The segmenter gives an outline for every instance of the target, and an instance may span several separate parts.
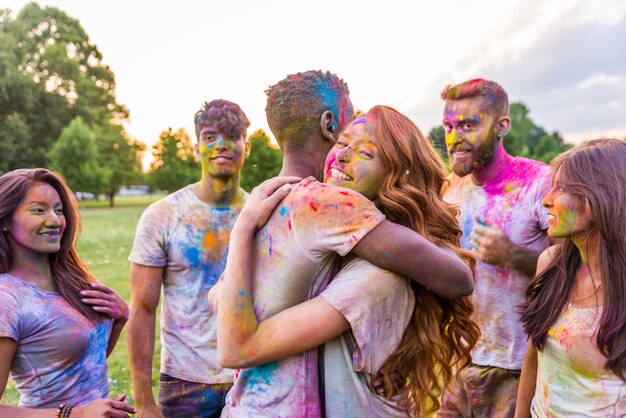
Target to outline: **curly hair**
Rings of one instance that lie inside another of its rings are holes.
[[[601,139],[589,141],[560,155],[553,160],[552,165],[564,187],[572,194],[588,204],[591,215],[591,226],[588,236],[594,236],[594,244],[599,246],[599,260],[601,285],[604,290],[602,315],[598,327],[596,341],[597,347],[607,358],[606,367],[626,383],[626,178],[626,141],[615,139]],[[559,248],[548,266],[533,279],[526,290],[526,301],[520,308],[522,324],[534,347],[541,351],[545,346],[549,330],[556,322],[570,298],[575,276],[582,263],[580,251],[571,239],[567,238]]]
[[[2,199],[0,203],[0,225],[10,225],[12,216],[32,185],[36,183],[46,183],[53,187],[59,195],[63,209],[63,214],[66,220],[66,226],[61,238],[59,251],[48,255],[52,275],[55,287],[60,295],[73,307],[91,322],[98,322],[103,320],[104,316],[96,312],[81,301],[80,290],[92,290],[90,284],[96,281],[80,258],[75,248],[75,243],[80,232],[81,227],[78,209],[72,194],[61,175],[43,168],[19,169],[6,173],[0,177],[0,195]],[[0,273],[5,273],[12,268],[14,256],[6,234],[2,233],[0,237]]]
[[[309,135],[320,132],[320,118],[325,111],[330,111],[334,117],[333,123],[336,132],[340,132],[354,117],[354,112],[352,104],[349,98],[349,90],[347,84],[337,76],[329,72],[315,71],[308,71],[300,73],[292,74],[266,90],[267,98],[266,112],[268,124],[281,148],[287,145],[296,149],[301,149]]]
[[[375,122],[374,135],[379,141],[379,151],[385,171],[377,197],[380,209],[390,221],[409,227],[438,245],[452,249],[474,270],[475,261],[471,253],[460,248],[461,230],[457,222],[458,208],[443,201],[442,188],[447,181],[445,167],[431,143],[411,120],[394,109],[386,106],[374,106],[365,116]],[[384,380],[385,391],[388,396],[399,395],[399,402],[409,416],[420,416],[436,411],[439,407],[439,396],[443,388],[448,386],[456,370],[466,367],[472,362],[470,352],[480,336],[480,329],[470,318],[474,308],[470,297],[462,297],[452,301],[442,298],[418,283],[411,281],[411,286],[416,298],[414,312],[398,349],[391,355],[379,372]]]
[[[508,96],[504,89],[498,83],[491,81],[477,78],[455,85],[447,85],[441,93],[442,100],[458,100],[466,98],[478,97],[478,96],[486,98],[491,108],[497,116],[506,116],[509,111],[509,105]]]
[[[250,122],[245,114],[237,104],[223,99],[217,99],[210,102],[205,102],[199,111],[195,113],[194,120],[196,137],[199,139],[199,133],[204,127],[211,126],[221,133],[230,136],[238,137],[242,136],[246,138],[247,129],[250,125]]]

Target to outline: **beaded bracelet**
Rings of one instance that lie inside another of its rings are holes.
[[[61,404],[60,404],[55,415],[55,418],[69,418],[71,412],[74,406],[63,403]]]
[[[73,407],[72,405],[68,405],[65,411],[65,413],[62,418],[69,418],[70,416],[71,410],[72,412]]]
[[[63,418],[65,414],[64,415],[66,407],[67,409],[67,404],[63,403],[61,403],[58,408],[55,415],[55,418]]]

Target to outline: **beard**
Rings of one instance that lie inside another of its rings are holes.
[[[455,160],[455,153],[449,152],[450,163],[452,170],[457,176],[462,177],[466,176],[472,173],[477,169],[489,163],[493,160],[500,138],[494,135],[492,138],[488,138],[481,142],[480,146],[476,147],[472,147],[470,154],[462,157],[462,160]]]

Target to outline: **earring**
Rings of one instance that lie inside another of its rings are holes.
[[[1,230],[3,232],[7,232],[8,230],[4,225]]]

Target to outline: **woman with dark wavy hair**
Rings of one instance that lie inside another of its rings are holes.
[[[548,233],[551,237],[564,239],[562,244],[548,248],[539,258],[536,277],[526,290],[526,301],[522,307],[522,322],[531,342],[523,366],[515,417],[580,416],[613,417],[626,416],[626,142],[610,138],[590,141],[555,158],[552,164],[555,172],[552,188],[542,201],[550,216]]]
[[[352,416],[393,417],[420,416],[438,409],[440,390],[450,382],[454,370],[468,365],[472,361],[469,353],[479,336],[479,329],[470,319],[472,305],[468,296],[451,301],[438,296],[424,287],[401,276],[379,268],[352,254],[342,260],[340,271],[319,296],[260,322],[253,341],[263,341],[262,346],[254,346],[254,364],[263,364],[306,351],[324,343],[323,372],[326,416],[330,418]],[[326,160],[325,182],[353,190],[372,200],[390,221],[409,227],[439,246],[451,249],[470,266],[474,265],[473,257],[459,246],[461,232],[456,219],[457,209],[443,200],[441,191],[447,177],[442,161],[429,142],[408,118],[390,107],[376,106],[353,123],[341,134]],[[254,228],[267,218],[273,206],[268,204],[263,212],[264,200],[273,190],[252,192],[251,201],[259,200],[256,216],[246,219],[249,214],[242,212],[239,222]],[[246,348],[218,340],[219,358],[243,359],[242,363],[230,366],[249,366]],[[244,240],[232,240],[228,263],[232,265],[246,264],[237,258],[247,253]],[[381,376],[386,395],[378,395],[371,388],[371,379],[377,375]],[[220,311],[218,318],[221,335],[228,334],[229,322],[220,320]],[[231,280],[227,267],[225,281]]]
[[[19,407],[0,405],[0,417],[52,417],[56,413],[56,417],[126,417],[135,410],[123,402],[124,396],[108,400],[108,384],[106,358],[112,351],[128,316],[128,307],[119,295],[109,288],[96,282],[78,255],[74,246],[80,227],[77,207],[70,191],[60,175],[45,169],[16,169],[0,176],[0,397],[5,390],[9,374],[13,379],[21,396]]]

